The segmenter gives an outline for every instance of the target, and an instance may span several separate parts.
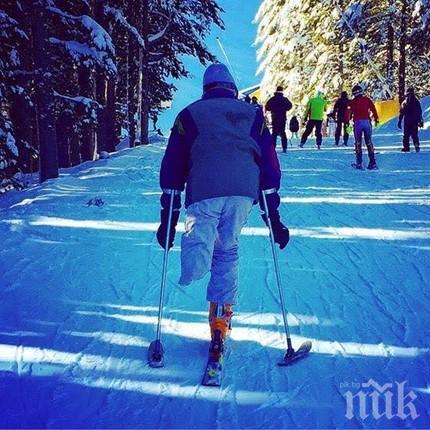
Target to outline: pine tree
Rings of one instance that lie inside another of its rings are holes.
[[[419,94],[423,95],[430,94],[430,52],[428,48],[430,45],[430,0],[417,0],[413,6],[412,19],[412,28],[409,40],[410,55],[413,60],[408,62],[407,75],[407,86],[412,86],[416,88]]]
[[[221,11],[215,0],[182,1],[172,0],[3,0],[0,10],[0,176],[13,185],[13,176],[17,171],[30,172],[39,169],[41,181],[58,176],[58,167],[65,167],[96,158],[98,151],[114,151],[121,133],[127,129],[131,146],[148,142],[149,115],[156,115],[173,96],[175,88],[170,78],[179,78],[188,75],[180,57],[185,54],[196,56],[202,63],[215,60],[203,42],[212,25],[222,26]]]
[[[323,0],[319,2],[308,0],[297,2],[293,0],[264,0],[256,17],[259,24],[257,41],[260,45],[259,52],[260,67],[259,71],[264,73],[262,84],[263,99],[269,95],[275,84],[284,84],[288,94],[296,104],[303,104],[309,94],[319,87],[331,98],[341,89],[349,90],[355,83],[363,83],[372,96],[378,99],[391,99],[397,96],[401,99],[404,95],[406,85],[418,80],[421,89],[426,86],[424,76],[428,76],[428,59],[429,25],[428,0],[383,0],[376,2],[369,0],[354,1],[346,0]],[[422,45],[417,39],[423,40]]]
[[[41,1],[34,1],[31,6],[34,59],[34,69],[36,73],[35,86],[35,97],[37,113],[37,124],[39,148],[40,160],[40,167],[39,169],[41,182],[58,176],[58,159],[54,110],[54,99],[51,60],[51,56],[49,50],[48,31],[47,27],[48,21],[47,6]]]
[[[291,98],[295,105],[304,105],[309,97],[317,90],[321,90],[330,98],[334,98],[349,82],[349,65],[351,57],[348,53],[349,47],[347,43],[348,37],[337,9],[333,9],[333,2],[329,1],[318,2],[310,0],[300,2],[288,1],[266,1],[261,6],[256,18],[259,23],[257,42],[261,44],[258,55],[261,62],[259,72],[265,71],[262,83],[263,89],[263,99],[267,97],[276,85],[283,85],[287,93]]]
[[[29,78],[25,67],[29,58],[28,49],[24,54],[16,47],[21,46],[28,46],[29,34],[29,25],[25,26],[22,18],[23,14],[18,7],[17,2],[5,3],[4,10],[0,10],[0,192],[11,187],[21,186],[19,182],[13,179],[13,175],[19,170],[28,171],[32,160],[30,153],[33,149],[32,134],[32,116],[29,112],[29,96],[26,84]]]

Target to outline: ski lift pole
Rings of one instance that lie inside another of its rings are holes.
[[[381,73],[376,65],[370,57],[366,49],[363,54],[366,60],[371,67],[382,84],[389,97],[392,98],[393,94],[386,80]],[[357,37],[357,34],[344,14],[339,4],[338,0],[336,0],[335,5],[337,10],[340,15],[341,19],[346,25],[353,35]]]
[[[220,37],[216,37],[217,42],[225,58],[228,65],[232,71],[238,83],[240,82],[240,79],[236,73],[231,63],[230,62],[229,58],[219,38]]]

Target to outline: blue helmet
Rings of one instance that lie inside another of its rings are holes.
[[[220,63],[215,63],[208,66],[204,74],[203,79],[203,90],[205,91],[209,90],[213,88],[222,88],[230,90],[237,94],[237,88],[234,80],[228,69],[224,64]]]

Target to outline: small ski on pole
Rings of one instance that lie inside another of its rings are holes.
[[[159,340],[155,340],[151,342],[151,343],[148,350],[148,363],[150,367],[156,368],[163,367],[164,365],[164,353],[162,344]]]
[[[268,190],[263,190],[261,194],[264,208],[264,211],[269,229],[270,235],[270,239],[272,251],[279,295],[282,314],[283,316],[284,327],[287,345],[287,351],[282,361],[277,364],[281,366],[287,366],[299,360],[299,359],[307,357],[312,347],[312,343],[309,341],[304,342],[297,350],[293,349],[287,318],[287,314],[282,285],[278,258],[276,250],[272,224],[270,219],[266,195],[268,195],[276,192],[276,189],[270,189]]]
[[[287,350],[287,352],[282,361],[278,362],[278,366],[288,366],[294,363],[302,358],[304,358],[308,355],[311,350],[312,346],[312,342],[310,341],[306,341],[296,350]]]
[[[166,282],[167,270],[169,251],[169,246],[170,240],[174,199],[176,195],[180,194],[180,192],[176,190],[167,190],[162,191],[170,195],[170,199],[168,213],[167,230],[164,249],[164,253],[161,282],[160,294],[158,312],[158,318],[156,335],[156,339],[150,343],[148,351],[148,363],[150,367],[159,368],[164,366],[164,350],[161,341],[161,326],[163,313],[164,297]]]

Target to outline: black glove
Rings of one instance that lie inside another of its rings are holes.
[[[400,120],[397,125],[400,130],[402,129],[402,125]]]
[[[419,128],[423,128],[424,127],[424,123],[423,120],[421,120],[418,125]]]
[[[280,215],[278,209],[280,202],[280,198],[277,192],[274,192],[266,195],[266,199],[268,208],[269,216],[272,228],[275,243],[277,243],[281,250],[285,248],[289,241],[289,231],[287,227],[282,223],[280,219]],[[263,211],[262,218],[266,225],[268,226],[268,222],[266,214],[264,211],[264,204],[261,195],[260,198],[260,207]]]
[[[282,251],[287,245],[289,241],[289,230],[280,220],[278,211],[276,211],[277,217],[272,214],[270,216],[271,223],[273,232],[274,240],[279,246]]]
[[[163,249],[165,249],[167,234],[168,223],[169,207],[170,203],[171,195],[167,193],[163,193],[160,199],[161,206],[160,217],[161,223],[157,231],[156,235],[158,242]],[[169,249],[173,247],[176,231],[176,227],[179,219],[181,203],[181,199],[180,194],[175,194],[173,202],[173,208],[170,231],[169,238],[169,244],[168,242]]]

